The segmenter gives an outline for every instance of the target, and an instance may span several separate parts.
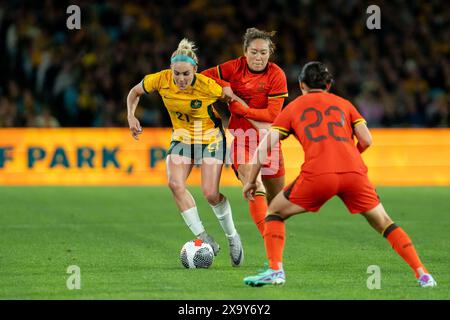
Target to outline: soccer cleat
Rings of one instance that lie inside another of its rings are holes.
[[[283,285],[285,282],[285,274],[283,269],[275,270],[268,268],[268,269],[258,274],[253,276],[249,276],[244,278],[244,284],[249,285],[253,287],[258,287],[266,285]]]
[[[205,232],[201,234],[200,233],[197,238],[208,244],[212,247],[214,254],[214,256],[218,256],[217,255],[220,250],[220,247],[218,243],[209,235]]]
[[[231,263],[233,267],[241,266],[244,260],[244,253],[242,245],[239,234],[237,233],[232,237],[226,237],[228,238],[230,253]]]
[[[417,280],[419,285],[419,286],[424,287],[433,287],[437,286],[437,282],[434,279],[430,274],[424,274]]]

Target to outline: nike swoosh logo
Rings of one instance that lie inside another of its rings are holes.
[[[233,262],[235,265],[239,265],[239,264],[241,261],[242,256],[243,252],[243,250],[241,250],[239,256],[236,260],[233,260]]]

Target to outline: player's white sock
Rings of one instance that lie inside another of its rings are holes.
[[[196,206],[182,212],[181,211],[181,216],[182,216],[186,224],[195,236],[197,236],[200,234],[205,231],[204,227],[202,223],[198,214],[198,211]]]
[[[212,204],[211,206],[215,214],[218,219],[220,224],[226,235],[228,238],[235,236],[237,231],[234,225],[232,214],[232,212],[230,204],[228,200],[224,195],[223,198],[221,202],[214,206]]]

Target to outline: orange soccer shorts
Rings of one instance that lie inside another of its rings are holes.
[[[353,214],[369,211],[378,205],[380,201],[375,189],[365,173],[347,172],[345,173],[327,173],[313,176],[308,174],[300,174],[293,183],[284,188],[284,196],[291,202],[302,207],[308,211],[317,212],[323,204],[335,195],[339,196],[346,206],[349,211]]]
[[[248,164],[252,163],[252,160],[258,145],[258,140],[254,139],[245,139],[245,141],[241,141],[235,138],[232,143],[231,148],[231,155],[232,166],[237,176],[237,172],[239,165],[244,164]],[[281,145],[279,144],[273,148],[266,161],[263,165],[261,171],[261,175],[262,179],[268,179],[281,177],[285,175],[284,161],[281,149]]]

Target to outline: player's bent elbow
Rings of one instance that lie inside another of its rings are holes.
[[[367,140],[361,139],[362,140],[358,140],[358,142],[357,147],[360,153],[364,152],[371,144],[372,142],[371,140]]]
[[[372,144],[372,138],[371,134],[369,130],[365,124],[361,124],[355,128],[355,134],[358,140],[358,142],[364,149],[368,147]]]
[[[367,136],[367,137],[362,138],[364,139],[359,140],[360,144],[365,148],[367,148],[372,145],[372,138],[371,136]]]

